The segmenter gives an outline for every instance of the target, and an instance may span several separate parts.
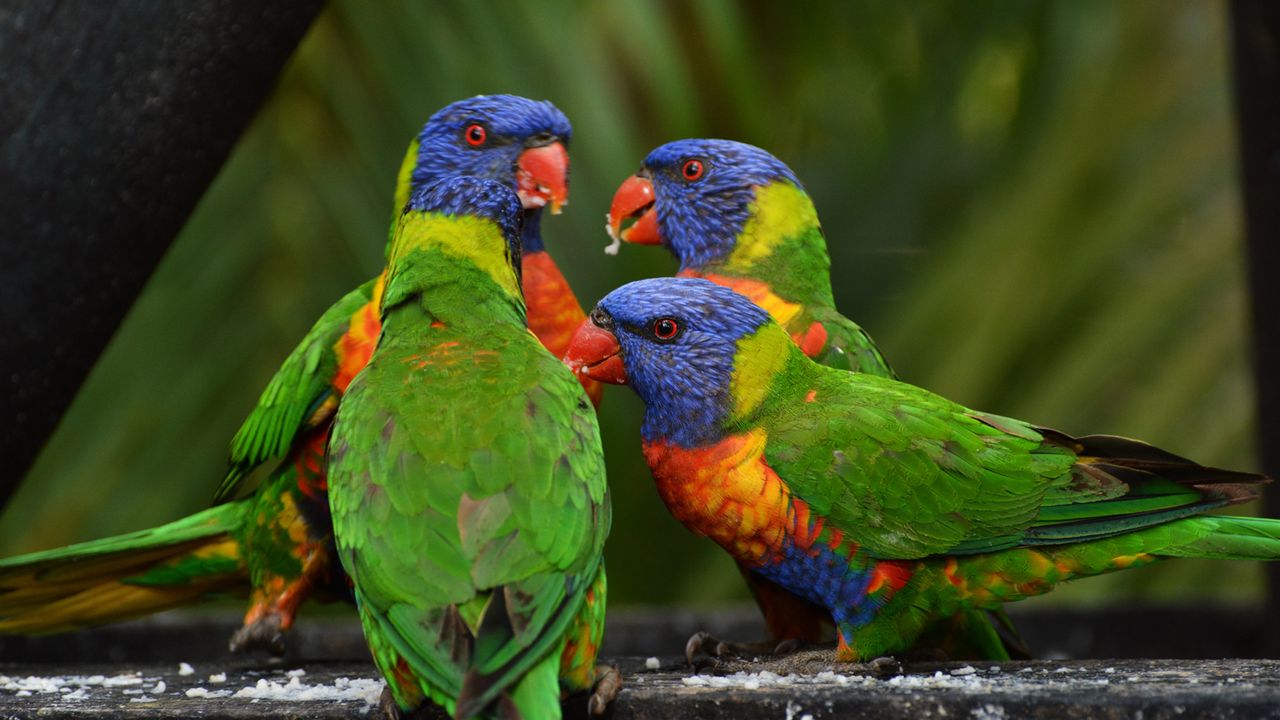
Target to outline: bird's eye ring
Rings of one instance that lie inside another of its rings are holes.
[[[654,337],[662,341],[669,341],[675,338],[679,333],[681,328],[678,322],[672,318],[660,318],[654,322],[652,329]]]
[[[687,181],[691,182],[699,180],[703,176],[705,169],[705,165],[701,160],[695,159],[689,159],[684,162],[681,169],[681,175]]]
[[[465,142],[474,147],[478,147],[484,144],[487,138],[487,131],[484,126],[478,123],[473,123],[467,127],[464,133]]]

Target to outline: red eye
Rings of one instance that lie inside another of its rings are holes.
[[[682,167],[682,175],[686,181],[695,181],[701,178],[704,173],[704,165],[702,161],[695,159],[690,159],[685,162]]]
[[[653,326],[653,333],[656,338],[660,340],[671,340],[679,333],[680,328],[676,320],[669,318],[663,318],[656,321]]]
[[[483,145],[487,138],[487,131],[481,124],[472,124],[466,128],[464,135],[466,142],[473,147],[477,147]]]

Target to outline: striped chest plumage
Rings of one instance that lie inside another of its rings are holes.
[[[554,261],[545,251],[525,252],[522,258],[522,288],[527,307],[529,327],[549,351],[557,357],[563,357],[573,333],[586,317],[581,305]]]
[[[769,466],[764,456],[766,433],[759,429],[725,438],[707,447],[688,449],[660,441],[644,443],[644,453],[660,495],[670,512],[691,531],[714,540],[746,567],[810,601],[830,609],[838,621],[851,620],[871,612],[910,580],[912,563],[903,564],[874,561],[839,530],[827,526],[826,519],[811,512],[808,503],[792,495],[786,483]]]

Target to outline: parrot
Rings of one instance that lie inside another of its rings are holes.
[[[794,172],[773,154],[746,143],[715,139],[684,139],[665,144],[650,152],[638,173],[625,180],[614,195],[606,229],[615,242],[665,246],[680,262],[678,276],[704,278],[744,294],[770,313],[808,357],[831,367],[892,378],[897,377],[868,332],[835,309],[826,241],[815,207]],[[967,610],[927,634],[927,646],[955,659],[1003,660],[1031,655],[1008,617],[1001,611],[988,614]],[[811,642],[820,639],[825,620],[822,610],[740,567],[773,637],[782,641],[774,651],[792,648],[797,640]],[[761,650],[754,646],[721,642],[701,632],[690,641],[689,655],[706,646],[716,652]]]
[[[560,693],[590,689],[604,610],[603,546],[610,527],[611,509],[597,421],[586,391],[528,329],[518,274],[520,201],[507,186],[488,180],[455,176],[414,192],[395,228],[379,312],[383,331],[366,366],[352,381],[336,413],[328,449],[329,499],[339,559],[352,581],[362,625],[376,664],[388,683],[388,703],[407,715],[432,702],[456,717],[560,718]],[[570,648],[583,631],[596,639],[586,653]]]
[[[809,356],[832,367],[894,377],[893,371],[867,331],[837,311],[832,293],[826,240],[813,204],[791,168],[765,150],[742,142],[713,139],[683,139],[655,148],[645,159],[639,172],[625,180],[615,193],[608,216],[607,233],[617,242],[665,246],[680,262],[678,276],[703,278],[734,289],[765,307]],[[623,231],[623,222],[635,221]]]
[[[219,595],[249,594],[251,602],[243,624],[231,638],[232,650],[263,649],[279,654],[299,606],[314,594],[323,599],[351,599],[346,579],[335,561],[326,493],[324,450],[333,413],[349,383],[364,365],[380,332],[378,309],[386,277],[380,275],[347,294],[325,312],[281,366],[232,441],[228,471],[216,495],[216,507],[153,529],[0,560],[0,633],[42,633],[63,631],[155,612]],[[394,200],[399,211],[413,189],[456,174],[476,175],[508,184],[523,202],[524,276],[531,328],[559,357],[585,313],[542,244],[539,221],[544,206],[557,213],[567,200],[569,121],[553,104],[510,95],[494,95],[458,100],[432,115],[410,144],[398,175]],[[252,494],[232,501],[256,466],[273,461],[278,463]],[[592,380],[587,388],[598,400],[600,386]]]
[[[609,383],[630,385],[645,405],[642,429],[643,452],[664,503],[682,525],[715,541],[742,565],[830,613],[837,630],[836,660],[861,663],[905,652],[935,620],[969,609],[984,610],[1049,591],[1061,582],[1180,557],[1273,560],[1280,558],[1280,520],[1205,514],[1255,497],[1266,476],[1206,467],[1137,440],[1105,435],[1074,436],[1007,417],[969,409],[928,391],[884,376],[835,370],[810,360],[766,311],[733,290],[700,278],[657,278],[626,284],[600,300],[576,335],[564,362],[576,372]]]

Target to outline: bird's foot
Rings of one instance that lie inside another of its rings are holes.
[[[388,720],[402,720],[404,714],[396,701],[392,692],[390,686],[385,686],[381,694],[378,705],[384,717]]]
[[[591,716],[602,716],[611,702],[618,696],[622,683],[622,676],[618,668],[612,665],[598,665],[595,672],[596,681],[590,698],[588,702],[588,709]]]
[[[881,678],[887,678],[896,676],[903,673],[903,665],[896,658],[889,656],[881,656],[866,662],[865,666],[870,675]]]
[[[697,666],[697,658],[700,653],[705,653],[714,660],[734,658],[763,656],[777,658],[792,654],[804,646],[804,642],[796,638],[789,638],[781,640],[766,640],[754,642],[734,643],[722,641],[705,631],[698,631],[686,643],[685,654],[686,662],[692,666]]]
[[[229,645],[231,652],[235,653],[262,650],[278,657],[283,655],[285,651],[283,638],[284,624],[283,619],[278,613],[269,611],[258,615],[251,621],[247,622],[233,634]]]

